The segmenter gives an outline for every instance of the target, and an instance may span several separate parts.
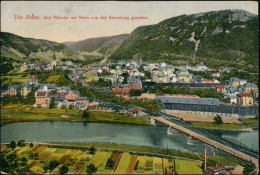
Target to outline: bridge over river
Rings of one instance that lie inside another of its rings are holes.
[[[154,119],[172,127],[189,135],[206,143],[213,146],[214,147],[222,150],[237,157],[252,163],[255,164],[258,169],[258,159],[252,157],[239,151],[232,148],[228,146],[222,144],[218,142],[204,136],[190,130],[174,123],[167,120],[161,117],[151,117]]]

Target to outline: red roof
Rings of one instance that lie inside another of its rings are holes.
[[[241,93],[236,95],[240,98],[247,96],[250,97],[250,94],[248,93]]]
[[[36,75],[33,75],[32,74],[31,78],[34,82],[35,76]]]
[[[127,70],[134,70],[131,68],[127,68]]]
[[[42,91],[38,91],[37,94],[37,96],[46,96],[47,91],[46,93],[46,91],[40,92]]]
[[[218,71],[214,71],[213,74],[220,74],[220,72]]]
[[[154,68],[153,70],[160,70],[158,68]]]
[[[220,169],[225,169],[227,168],[223,165],[218,163],[218,165],[217,163],[214,167],[214,165],[206,167],[209,169],[213,171],[222,170]]]
[[[216,88],[225,88],[225,85],[223,84],[218,84],[217,83]]]
[[[134,112],[137,112],[141,110],[138,108],[133,108],[132,111],[132,112],[136,113]]]
[[[50,94],[47,96],[52,97],[57,97],[57,94]]]
[[[215,82],[215,79],[211,80],[202,80],[202,82]]]

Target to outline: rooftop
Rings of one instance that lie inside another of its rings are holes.
[[[210,105],[218,105],[220,104],[220,100],[216,98],[194,98],[178,97],[167,97],[160,96],[156,97],[156,99],[161,100],[162,103],[170,103],[187,104],[193,104]]]
[[[250,94],[248,93],[241,93],[236,95],[240,98],[247,96],[250,97]]]

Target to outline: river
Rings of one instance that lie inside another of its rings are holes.
[[[193,138],[191,139],[185,134],[173,129],[172,130],[172,134],[167,134],[168,127],[163,126],[146,126],[130,125],[107,123],[98,123],[76,122],[21,122],[11,124],[1,127],[1,142],[4,143],[9,142],[12,140],[17,141],[22,139],[29,142],[79,142],[83,143],[90,142],[102,142],[133,145],[144,146],[148,146],[162,148],[167,148],[176,150],[196,152],[199,153],[203,153],[205,146],[209,155],[213,153],[211,146]],[[248,133],[240,132],[237,134],[227,132],[221,134],[227,137],[237,138],[244,143],[248,143],[251,147],[252,144],[258,147],[258,135],[253,132]],[[224,153],[218,150],[218,154],[222,154]]]

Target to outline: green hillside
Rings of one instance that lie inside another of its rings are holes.
[[[35,59],[40,61],[49,60],[53,59],[53,55],[54,51],[57,58],[70,58],[76,60],[83,60],[84,58],[80,55],[73,51],[63,44],[61,44],[54,42],[46,40],[37,39],[29,38],[25,38],[20,36],[5,32],[1,32],[1,37],[0,41],[1,45],[1,57],[12,58],[16,60],[21,60],[19,61],[26,60]]]
[[[128,34],[121,34],[123,35],[118,35],[114,36],[104,37],[92,38],[80,41],[74,42],[65,42],[64,44],[73,50],[77,51],[88,52],[92,52],[96,50],[100,53],[103,54],[107,54],[111,52],[116,47],[121,44],[123,40],[125,40],[128,36]]]
[[[258,45],[259,41],[258,26],[258,16],[241,10],[225,10],[221,11],[211,12],[189,15],[184,15],[167,19],[155,25],[143,26],[136,29],[129,35],[128,39],[124,41],[121,45],[109,58],[111,60],[123,60],[137,59],[141,56],[143,59],[148,60],[158,61],[170,56],[174,60],[174,56],[179,57],[196,59],[205,58],[215,59],[243,64],[250,64],[254,65],[258,60]]]

